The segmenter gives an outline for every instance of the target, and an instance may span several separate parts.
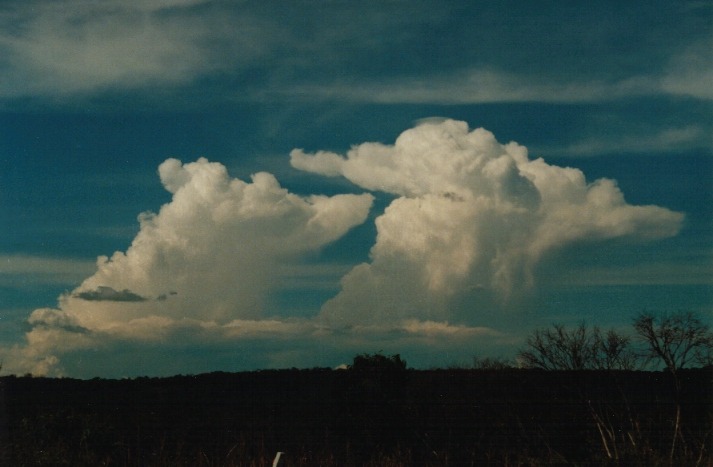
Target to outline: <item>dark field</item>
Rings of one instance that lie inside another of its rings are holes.
[[[339,371],[312,369],[116,380],[52,379],[8,376],[0,378],[5,402],[2,424],[2,459],[8,465],[57,465],[86,466],[271,465],[276,452],[284,451],[280,465],[386,466],[393,465],[678,465],[713,465],[713,372],[709,370],[679,371],[680,391],[676,390],[672,374],[661,372],[587,371],[563,372],[528,370]],[[674,443],[674,422],[677,404],[681,409],[681,430]]]

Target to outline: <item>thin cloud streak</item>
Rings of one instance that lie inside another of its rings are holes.
[[[703,264],[683,264],[679,262],[658,262],[640,264],[633,266],[618,266],[614,267],[596,266],[590,266],[585,269],[571,271],[567,274],[557,278],[549,284],[560,286],[586,286],[590,287],[605,286],[649,285],[713,285],[713,265]]]
[[[688,97],[704,100],[713,100],[713,93],[709,92],[710,87],[702,86],[711,76],[711,70],[691,70],[687,76],[636,76],[614,82],[594,81],[559,81],[558,77],[544,80],[540,77],[527,76],[488,69],[475,69],[444,76],[417,77],[404,76],[399,79],[372,82],[294,85],[279,89],[260,91],[255,95],[257,100],[293,99],[299,101],[317,100],[385,104],[422,104],[445,105],[533,102],[568,104],[611,101],[648,96],[664,95]]]
[[[713,151],[713,128],[708,130],[699,125],[690,125],[682,127],[670,127],[652,131],[644,134],[624,134],[607,138],[593,137],[559,147],[539,147],[534,150],[539,153],[551,156],[566,157],[583,157],[598,156],[610,154],[645,153],[654,154],[669,152],[680,152],[684,150],[701,149],[708,151]]]
[[[646,79],[636,79],[614,84],[580,82],[562,83],[538,83],[530,78],[491,70],[475,70],[444,77],[440,76],[412,78],[408,76],[384,82],[305,85],[274,91],[276,98],[339,100],[385,104],[433,104],[442,105],[475,104],[505,102],[536,102],[575,103],[617,99],[627,97],[651,94],[657,91],[656,87]]]
[[[501,56],[480,57],[477,42],[458,61],[428,62],[414,50],[420,27],[466,27],[454,18],[423,5],[413,6],[413,20],[397,14],[398,5],[385,6],[379,3],[368,4],[346,22],[344,5],[334,5],[332,9],[303,8],[306,22],[295,21],[289,13],[294,6],[268,2],[263,9],[248,2],[234,5],[210,1],[87,2],[83,0],[64,0],[56,2],[12,2],[0,15],[0,98],[13,99],[39,96],[65,102],[80,97],[128,91],[149,96],[157,91],[189,95],[193,85],[208,81],[222,99],[229,95],[234,101],[333,100],[387,104],[467,104],[505,102],[537,102],[570,103],[607,101],[640,96],[665,95],[711,100],[710,37],[689,33],[670,46],[669,57],[657,57],[649,75],[632,72],[600,73],[608,67],[572,72],[573,63],[552,60],[552,66],[531,72],[501,58],[523,52],[502,44]],[[400,67],[382,65],[371,69],[374,56],[404,55],[422,66],[400,63]],[[590,48],[582,46],[596,63],[620,60],[605,49]],[[550,32],[562,42],[577,40],[567,27]],[[542,37],[532,37],[533,43],[561,47]],[[484,40],[476,32],[459,32],[472,40]],[[375,36],[391,35],[393,42],[374,41]],[[445,52],[454,53],[449,44],[437,42]],[[520,15],[504,16],[516,25]],[[313,27],[312,35],[303,34],[305,26]],[[349,44],[349,54],[345,54],[343,44]]]

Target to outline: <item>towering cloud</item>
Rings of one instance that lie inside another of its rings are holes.
[[[185,164],[171,158],[159,166],[160,179],[173,198],[157,212],[140,214],[140,230],[128,250],[97,259],[97,270],[76,289],[61,296],[58,308],[40,308],[30,315],[26,344],[0,350],[9,371],[51,373],[60,371],[66,360],[77,373],[84,353],[91,348],[95,359],[125,354],[129,360],[146,345],[165,349],[164,354],[151,355],[165,371],[184,371],[179,358],[199,358],[200,351],[210,351],[215,361],[234,362],[236,358],[250,358],[253,366],[296,364],[317,352],[357,352],[369,343],[396,350],[428,344],[430,349],[472,348],[473,342],[506,345],[514,336],[488,319],[516,306],[537,283],[536,266],[549,254],[575,243],[592,243],[614,238],[649,241],[677,234],[684,215],[656,206],[630,206],[613,180],[604,179],[588,182],[580,170],[553,166],[540,159],[530,159],[525,148],[515,143],[501,144],[485,129],[470,130],[465,122],[429,119],[401,134],[393,145],[366,143],[354,147],[345,155],[322,151],[311,155],[295,149],[290,155],[293,167],[326,176],[343,176],[361,188],[393,194],[393,200],[376,221],[377,234],[368,262],[356,265],[341,279],[341,290],[310,318],[270,307],[269,295],[297,282],[303,256],[341,237],[351,228],[365,221],[373,200],[372,194],[300,197],[287,191],[269,173],[256,173],[249,182],[231,178],[223,165],[203,159]],[[96,364],[83,370],[95,375]],[[194,367],[206,371],[198,360]],[[132,367],[131,375],[143,370]]]
[[[15,361],[30,359],[29,367],[45,371],[48,361],[57,363],[57,357],[47,360],[47,354],[98,345],[111,338],[160,340],[186,327],[195,329],[190,335],[224,339],[272,330],[278,332],[295,331],[295,326],[267,321],[256,324],[265,317],[267,294],[279,289],[284,280],[283,271],[296,270],[285,266],[297,264],[304,253],[315,250],[335,240],[366,219],[373,200],[370,194],[302,197],[287,192],[269,173],[256,173],[250,182],[230,178],[224,166],[202,158],[195,162],[184,164],[174,159],[166,160],[159,168],[160,180],[174,198],[157,213],[145,213],[140,216],[140,230],[127,251],[98,259],[97,271],[72,292],[61,297],[59,309],[37,309],[28,320],[34,329],[28,334],[29,347],[15,357]]]
[[[316,249],[340,237],[352,227],[364,221],[372,202],[371,195],[314,196],[303,198],[288,192],[269,173],[258,173],[252,176],[252,184],[230,178],[224,166],[202,159],[185,165],[170,158],[158,167],[161,180],[166,189],[173,194],[173,200],[162,207],[158,214],[147,213],[140,215],[141,229],[126,253],[117,252],[110,258],[99,258],[97,273],[85,280],[74,294],[64,298],[64,306],[71,310],[81,325],[94,329],[148,315],[168,316],[175,319],[190,318],[223,322],[238,318],[259,318],[264,310],[264,301],[270,288],[279,287],[278,267],[294,261],[301,253]],[[117,301],[117,297],[161,298],[156,300]],[[111,298],[94,304],[88,302],[88,298]],[[106,290],[122,291],[107,295]]]
[[[328,176],[341,176],[366,189],[390,193],[398,196],[376,221],[378,236],[371,252],[371,261],[357,266],[342,279],[342,292],[323,306],[323,316],[333,324],[378,321],[399,321],[407,318],[446,319],[454,313],[454,306],[467,297],[470,307],[483,313],[505,307],[534,284],[533,270],[545,254],[576,242],[588,242],[613,238],[654,239],[675,235],[680,229],[683,215],[657,206],[634,206],[627,204],[615,181],[603,179],[588,183],[580,170],[549,165],[542,159],[529,160],[526,148],[514,143],[500,144],[490,132],[481,128],[470,131],[466,123],[452,120],[430,120],[401,134],[393,145],[366,143],[353,147],[345,156],[323,151],[313,154],[294,149],[291,154],[291,164],[296,168]]]

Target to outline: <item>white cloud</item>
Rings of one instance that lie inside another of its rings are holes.
[[[367,189],[385,191],[399,196],[376,221],[378,235],[371,252],[371,262],[358,265],[342,279],[342,291],[323,306],[323,318],[333,325],[375,322],[398,322],[409,319],[445,321],[453,312],[454,305],[468,296],[474,317],[499,312],[535,283],[534,269],[543,256],[575,242],[591,242],[620,237],[643,240],[673,236],[680,230],[683,215],[658,206],[634,206],[627,204],[614,181],[603,179],[588,183],[580,170],[547,165],[542,159],[529,160],[526,148],[514,143],[502,145],[485,129],[469,130],[466,123],[454,121],[427,122],[401,134],[393,145],[367,143],[353,147],[345,156],[322,152],[313,157],[298,150],[292,152],[292,164],[297,168],[331,176],[338,172],[354,183]]]
[[[226,75],[231,76],[232,99],[333,99],[383,103],[423,103],[452,104],[499,102],[590,102],[645,95],[674,94],[710,100],[710,38],[688,33],[671,44],[671,58],[653,57],[651,69],[665,68],[660,72],[621,75],[617,60],[591,47],[572,48],[595,64],[595,69],[566,66],[569,60],[552,59],[551,73],[519,72],[501,57],[523,54],[503,40],[500,57],[490,57],[451,48],[438,37],[433,44],[443,53],[443,60],[428,60],[428,75],[408,66],[393,67],[368,63],[375,56],[419,56],[412,44],[430,38],[422,28],[425,23],[445,30],[452,26],[454,35],[475,38],[478,33],[457,30],[463,25],[445,10],[436,11],[428,3],[414,8],[410,15],[399,15],[397,5],[365,4],[355,16],[351,5],[334,4],[326,8],[312,5],[286,6],[273,1],[262,4],[219,2],[204,0],[108,0],[97,2],[84,0],[30,1],[11,0],[0,14],[0,99],[32,96],[61,97],[101,93],[105,91],[185,86],[207,77],[215,85]],[[528,46],[537,54],[543,38],[562,31],[538,34]],[[246,77],[247,86],[234,86],[246,70],[259,76],[258,81]],[[344,66],[353,71],[345,81]],[[310,34],[304,34],[304,25],[311,25]],[[572,37],[564,36],[560,39],[571,43]],[[389,35],[393,41],[378,40]],[[493,34],[505,34],[494,27]]]
[[[229,177],[224,166],[203,159],[185,165],[174,159],[169,159],[158,168],[162,182],[174,199],[162,207],[158,214],[147,213],[140,215],[141,229],[126,253],[117,252],[110,258],[99,258],[97,273],[85,280],[73,294],[63,297],[63,306],[73,311],[84,326],[94,329],[115,321],[122,321],[150,314],[224,321],[240,317],[254,318],[263,315],[266,295],[280,286],[276,273],[283,265],[296,261],[301,254],[315,250],[337,239],[352,227],[364,221],[372,202],[371,195],[314,196],[303,198],[288,192],[268,173],[255,173],[251,184]],[[87,303],[80,294],[96,291],[101,287],[110,287],[117,291],[126,290],[139,297],[162,297],[166,300],[129,303],[109,302]]]
[[[541,159],[529,160],[526,148],[515,143],[501,144],[485,129],[470,130],[465,122],[432,118],[401,134],[393,145],[367,143],[355,146],[345,155],[323,152],[313,156],[296,149],[291,155],[293,166],[327,176],[342,176],[363,188],[388,192],[396,197],[376,220],[377,236],[368,261],[349,269],[341,265],[303,263],[302,257],[343,236],[350,228],[365,221],[373,200],[371,194],[301,197],[287,191],[269,173],[256,173],[249,182],[229,177],[225,166],[203,159],[187,164],[171,158],[159,166],[160,179],[173,198],[157,212],[140,215],[140,230],[128,250],[97,259],[96,271],[72,291],[60,296],[58,307],[37,309],[30,316],[26,344],[0,349],[6,371],[58,374],[99,371],[98,359],[159,345],[167,351],[151,357],[154,366],[166,361],[165,371],[178,371],[178,359],[208,349],[234,362],[237,351],[245,367],[286,364],[310,357],[333,364],[325,355],[340,359],[371,348],[404,353],[427,345],[433,352],[511,345],[517,338],[491,325],[512,310],[537,283],[536,268],[543,258],[569,244],[619,238],[650,240],[676,235],[684,216],[661,207],[628,205],[613,180],[587,181],[580,170],[549,165]],[[340,291],[312,316],[268,308],[268,297],[278,292],[317,286],[323,293],[334,283],[325,277],[343,274]],[[113,374],[135,374],[146,366],[111,370]],[[93,360],[95,365],[81,370],[79,364]]]
[[[713,80],[713,66],[711,49],[713,45],[713,37],[709,34],[705,39],[694,43],[685,48],[681,53],[673,57],[669,64],[667,74],[662,78],[661,86],[663,90],[670,93],[708,100],[713,99],[713,88],[710,84]]]
[[[422,334],[428,336],[447,336],[451,337],[467,335],[472,336],[501,336],[502,334],[492,329],[484,327],[472,327],[461,325],[452,325],[447,322],[421,321],[411,319],[403,322],[403,329],[407,332],[413,334]]]
[[[42,309],[34,311],[28,320],[33,329],[27,334],[28,346],[21,361],[42,361],[48,354],[57,357],[63,352],[96,346],[119,339],[160,340],[185,332],[226,340],[256,333],[295,331],[294,324],[265,320],[266,304],[269,294],[280,290],[283,282],[294,285],[292,274],[301,274],[300,257],[335,240],[366,219],[373,198],[370,194],[302,197],[287,192],[269,173],[256,173],[249,182],[231,178],[223,165],[202,158],[195,162],[184,164],[174,159],[166,160],[159,168],[161,181],[174,198],[156,213],[145,213],[140,216],[140,230],[127,251],[98,259],[95,272],[71,292],[60,296],[59,309]]]
[[[227,63],[237,67],[261,55],[270,40],[269,27],[255,18],[228,16],[215,9],[210,9],[197,16],[190,8],[205,2],[191,1],[108,1],[62,0],[54,2],[18,2],[0,14],[0,25],[4,25],[0,34],[0,64],[5,71],[0,79],[0,97],[21,97],[29,95],[59,96],[98,92],[106,90],[139,88],[158,84],[165,85],[185,84],[198,77],[223,69]]]

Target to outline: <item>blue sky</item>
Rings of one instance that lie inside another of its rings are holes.
[[[4,372],[86,377],[152,375],[263,368],[337,366],[360,352],[400,353],[415,367],[469,363],[474,355],[512,357],[529,331],[558,322],[626,328],[639,311],[690,309],[710,318],[713,312],[713,56],[713,5],[709,2],[520,2],[364,1],[231,2],[190,0],[10,1],[0,8],[0,348]]]

